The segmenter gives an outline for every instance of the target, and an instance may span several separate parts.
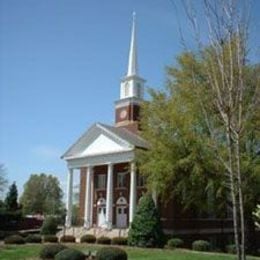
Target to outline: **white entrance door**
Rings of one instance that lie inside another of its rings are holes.
[[[118,228],[126,228],[127,226],[127,210],[126,206],[117,206],[116,215],[116,224]]]
[[[105,222],[106,208],[104,207],[98,207],[98,227],[102,227],[105,226]]]

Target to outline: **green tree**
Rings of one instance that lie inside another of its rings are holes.
[[[62,199],[63,194],[58,180],[55,176],[43,174],[38,175],[36,174],[32,174],[29,179],[24,186],[24,191],[21,197],[21,203],[23,206],[23,210],[25,214],[45,214],[43,215],[61,214],[63,206]]]
[[[208,87],[209,81],[207,77],[208,55],[210,48],[206,48],[204,53],[197,54],[191,53],[184,53],[177,58],[178,65],[167,69],[168,77],[167,85],[164,90],[158,91],[150,90],[151,100],[143,105],[142,124],[142,135],[150,143],[150,149],[146,151],[139,151],[138,161],[142,173],[146,175],[150,190],[156,189],[157,193],[164,198],[177,197],[185,207],[195,206],[204,211],[208,210],[207,194],[211,193],[215,200],[214,207],[220,217],[227,205],[232,206],[231,193],[230,172],[227,172],[226,163],[229,159],[226,133],[226,129],[221,122],[214,98],[215,93]],[[242,183],[241,187],[243,194],[245,215],[248,225],[252,217],[252,213],[255,208],[260,195],[259,157],[256,153],[259,136],[259,110],[254,98],[259,97],[259,73],[260,69],[258,65],[245,65],[244,83],[247,87],[242,106],[250,108],[240,139],[240,158]],[[235,200],[238,201],[238,184],[236,181],[235,190]],[[235,177],[235,171],[231,175]],[[236,216],[238,216],[238,210],[236,210]],[[254,233],[250,231],[249,236]]]
[[[3,192],[6,186],[7,182],[6,175],[5,177],[6,173],[6,170],[3,164],[0,164],[0,192]]]
[[[9,188],[9,190],[6,196],[5,201],[5,206],[8,211],[16,211],[18,208],[18,194],[17,187],[15,183],[15,181]]]
[[[130,229],[128,235],[128,244],[132,246],[145,247],[161,247],[164,240],[162,229],[161,229],[159,213],[156,207],[151,195],[147,194],[141,198],[139,203],[132,223],[131,224]]]

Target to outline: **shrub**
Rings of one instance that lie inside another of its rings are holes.
[[[210,251],[211,247],[210,243],[208,241],[202,240],[197,240],[193,242],[192,245],[192,249],[198,251]]]
[[[40,252],[40,258],[43,259],[53,259],[57,253],[58,254],[61,251],[65,249],[67,249],[67,247],[63,245],[59,244],[55,244],[57,245],[48,245],[44,246]]]
[[[112,238],[111,244],[116,245],[127,245],[128,240],[127,239],[126,237],[116,237]]]
[[[47,217],[44,221],[42,226],[41,229],[41,234],[44,235],[55,235],[57,231],[58,223],[56,218],[54,217]]]
[[[108,237],[102,236],[98,238],[97,239],[97,243],[100,244],[107,244],[105,245],[111,244],[111,239]]]
[[[170,248],[178,248],[182,247],[184,243],[182,239],[176,238],[171,238],[173,239],[169,239],[167,243],[167,247]]]
[[[42,239],[40,235],[34,234],[30,234],[32,235],[28,235],[25,239],[26,243],[41,243],[42,241]]]
[[[98,251],[96,255],[96,260],[127,260],[127,255],[126,251],[120,248],[114,247],[105,247],[98,250]]]
[[[90,234],[85,234],[87,235],[83,235],[80,239],[80,242],[83,243],[95,243],[96,241],[96,237],[95,236]]]
[[[86,256],[80,251],[75,249],[66,249],[62,251],[61,251],[55,256],[55,260],[85,260]]]
[[[149,247],[159,247],[163,246],[164,242],[164,238],[163,233],[161,228],[160,219],[159,213],[150,194],[146,194],[141,198],[139,203],[132,223],[128,235],[128,243],[130,246]]]
[[[58,241],[58,237],[54,235],[46,235],[44,236],[43,237],[43,241],[46,242],[53,243],[57,243]]]
[[[236,254],[236,245],[234,244],[229,244],[231,245],[227,245],[226,248],[226,252],[230,254]]]
[[[24,238],[28,237],[30,234],[25,232],[22,232],[18,234],[20,235],[20,236]]]
[[[65,235],[60,237],[60,242],[69,243],[75,243],[76,239],[74,236],[70,235]]]
[[[19,235],[14,235],[6,237],[4,241],[6,245],[7,244],[24,244],[25,242],[24,238]]]

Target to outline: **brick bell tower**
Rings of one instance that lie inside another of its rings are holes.
[[[123,127],[137,134],[139,128],[139,124],[140,106],[142,102],[144,93],[144,86],[145,80],[139,76],[138,71],[137,53],[136,38],[136,30],[135,13],[133,13],[133,20],[131,38],[129,56],[128,64],[128,68],[126,76],[121,80],[120,91],[120,99],[115,102],[115,127]]]

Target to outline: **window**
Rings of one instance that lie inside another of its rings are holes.
[[[125,97],[128,97],[129,95],[129,84],[127,81],[125,84]]]
[[[126,187],[126,174],[125,172],[123,173],[118,173],[117,176],[117,187],[123,188],[121,187]]]
[[[106,175],[104,174],[97,174],[96,181],[96,188],[99,189],[105,189],[106,187]]]
[[[146,180],[146,178],[140,174],[138,174],[137,181],[137,185],[138,187],[142,187],[145,186]]]

